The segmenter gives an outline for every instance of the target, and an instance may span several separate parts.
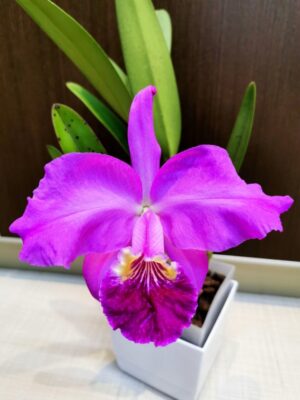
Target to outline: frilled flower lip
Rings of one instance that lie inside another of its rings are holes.
[[[172,254],[172,261],[166,254],[162,227],[158,216],[148,209],[135,224],[132,247],[123,249],[118,253],[104,255],[96,254],[86,256],[84,264],[84,275],[87,284],[92,294],[96,299],[100,299],[104,313],[113,329],[120,329],[125,337],[138,343],[145,343],[152,342],[157,346],[164,346],[176,340],[182,333],[183,329],[189,326],[196,310],[198,294],[202,284],[198,279],[194,279],[194,271],[197,269],[199,277],[203,280],[207,272],[207,257],[205,253],[196,252],[180,252]],[[197,268],[192,263],[197,257]],[[153,237],[157,238],[153,244]]]
[[[120,329],[125,337],[138,343],[145,343],[152,342],[157,346],[164,346],[174,341],[181,336],[183,329],[189,326],[197,308],[197,299],[207,272],[208,264],[206,253],[195,250],[184,250],[176,249],[164,235],[163,229],[159,218],[151,209],[147,209],[136,222],[134,227],[131,246],[112,253],[100,254],[91,254],[85,257],[83,272],[87,285],[92,295],[101,302],[104,313],[113,329]]]
[[[118,314],[110,290],[116,289],[125,296],[133,296],[149,303],[151,295],[146,296],[137,289],[133,279],[128,279],[123,287],[119,278],[115,279],[112,268],[113,262],[122,249],[130,247],[135,255],[137,246],[145,262],[155,257],[168,257],[177,262],[179,274],[189,288],[190,300],[201,286],[207,270],[206,251],[224,251],[249,239],[262,239],[272,230],[283,231],[279,215],[288,210],[293,201],[289,196],[267,196],[258,184],[248,184],[238,176],[226,150],[214,145],[201,145],[182,152],[172,157],[160,168],[161,150],[155,136],[153,121],[153,98],[157,90],[151,85],[137,93],[130,109],[128,137],[132,167],[125,163],[110,156],[91,153],[74,153],[65,155],[46,165],[44,177],[30,199],[23,215],[10,226],[10,232],[20,235],[24,243],[20,256],[21,260],[39,266],[61,265],[67,268],[78,255],[86,255],[84,274],[91,292],[97,299],[101,299],[104,310],[114,328],[119,327],[127,337],[139,342],[139,338],[130,333],[140,317],[139,310],[126,309],[127,317],[125,325],[112,316]],[[155,324],[146,328],[140,340],[163,344],[175,339],[185,323],[180,317],[174,324],[174,332],[167,337],[165,324]],[[148,312],[148,317],[162,315],[168,310],[167,302],[173,297],[179,308],[180,301],[176,294],[180,292],[179,283],[176,279],[170,283],[167,279],[161,283],[159,290],[167,284],[167,288],[159,292],[159,298],[163,308],[153,307],[154,313]],[[186,320],[190,320],[192,305],[185,314]]]
[[[137,343],[147,343],[152,342],[157,346],[164,346],[174,341],[181,336],[183,329],[190,326],[192,318],[196,312],[198,293],[190,280],[186,276],[182,267],[178,263],[173,278],[168,278],[162,263],[158,261],[145,261],[142,256],[137,261],[136,272],[133,265],[133,277],[120,282],[120,278],[111,270],[103,278],[100,287],[99,295],[104,313],[113,329],[120,329],[125,337]]]

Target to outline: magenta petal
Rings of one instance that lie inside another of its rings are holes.
[[[197,250],[189,249],[182,250],[173,246],[169,240],[165,238],[165,248],[166,252],[171,259],[181,265],[185,273],[189,279],[193,283],[196,288],[198,293],[200,293],[206,277],[208,270],[209,263],[208,258],[207,252]]]
[[[165,163],[155,178],[151,191],[151,200],[154,208],[160,217],[165,233],[176,247],[185,248],[193,248],[201,250],[222,251],[238,245],[245,240],[257,238],[262,239],[272,230],[282,231],[282,225],[280,219],[280,214],[288,210],[293,201],[289,196],[269,196],[264,194],[260,186],[255,184],[249,185],[238,176],[226,150],[216,146],[202,145],[178,154]]]
[[[89,254],[84,258],[83,269],[83,276],[85,280],[89,290],[91,294],[95,299],[99,300],[99,295],[100,285],[102,278],[106,273],[109,268],[116,262],[117,258],[117,252],[112,252],[110,253],[93,253]]]
[[[142,254],[146,257],[152,257],[164,254],[164,239],[162,226],[158,216],[149,210],[137,219],[135,224],[133,232],[132,245],[132,250],[134,254]]]
[[[39,186],[34,192],[33,198],[28,200],[28,205],[22,217],[16,220],[10,227],[11,232],[20,235],[23,240],[23,246],[20,256],[21,260],[40,266],[61,265],[68,267],[71,262],[79,255],[95,252],[109,252],[126,246],[130,243],[137,210],[140,206],[142,198],[142,191],[140,179],[133,169],[127,164],[109,156],[89,153],[73,153],[60,157],[45,166],[45,176],[40,182]]]
[[[134,99],[130,109],[128,128],[128,139],[132,166],[139,175],[142,181],[143,187],[144,201],[148,201],[150,187],[159,168],[160,164],[161,150],[155,136],[153,116],[153,97],[157,90],[152,86],[148,86],[137,94]]]
[[[164,346],[174,341],[180,337],[184,328],[189,326],[196,310],[197,304],[198,293],[195,287],[190,282],[180,266],[178,266],[176,279],[170,280],[157,278],[159,283],[154,284],[154,280],[147,288],[147,280],[129,279],[123,281],[113,272],[107,274],[101,283],[100,292],[100,298],[104,313],[113,329],[120,329],[123,335],[130,340],[139,343],[147,343],[152,342],[157,346]]]

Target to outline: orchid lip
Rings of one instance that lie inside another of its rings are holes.
[[[153,257],[146,257],[142,254],[133,254],[130,248],[127,247],[121,250],[117,258],[119,263],[114,268],[114,272],[120,277],[123,282],[129,279],[136,279],[141,283],[145,282],[149,290],[150,283],[157,285],[162,280],[174,280],[177,274],[177,263],[172,261],[165,255],[157,255]]]
[[[106,274],[101,282],[99,289],[99,297],[104,313],[113,329],[120,329],[123,335],[128,339],[138,343],[148,343],[153,342],[155,346],[164,346],[176,340],[181,334],[184,328],[189,326],[197,307],[198,292],[193,283],[185,272],[179,261],[171,261],[167,254],[145,257],[142,250],[139,255],[132,248],[128,247],[121,250],[114,265]]]

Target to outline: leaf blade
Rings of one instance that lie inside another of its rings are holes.
[[[60,104],[54,104],[52,107],[51,112],[52,122],[57,139],[59,143],[61,149],[63,153],[79,152],[79,150],[76,144],[66,128],[64,122],[60,119],[62,118],[57,118],[57,112],[60,108]]]
[[[66,85],[68,88],[91,112],[112,135],[118,142],[128,154],[127,134],[126,126],[120,118],[116,115],[97,98],[91,93],[80,85],[69,81]]]
[[[174,70],[164,37],[152,4],[151,0],[116,0],[116,4],[117,18],[124,58],[130,84],[133,94],[135,94],[144,87],[151,84],[157,88],[157,95],[154,101],[154,111],[156,134],[162,148],[163,152],[165,158],[176,153],[179,145],[181,129],[181,117],[178,90]]]
[[[47,147],[46,145],[48,152],[52,159],[54,159],[60,157],[62,154],[62,152],[54,146],[52,145],[47,145]]]
[[[238,172],[242,164],[247,151],[248,146],[252,131],[254,119],[256,103],[256,87],[255,82],[250,82],[247,88],[243,97],[241,105],[228,143],[227,148],[229,154]]]
[[[78,113],[68,106],[61,104],[55,104],[52,109],[52,120],[56,135],[58,139],[63,152],[67,153],[72,152],[94,152],[105,153],[106,151],[104,147],[91,128],[82,118]]]
[[[169,51],[170,52],[171,52],[172,42],[172,27],[171,18],[168,12],[164,9],[157,9],[159,10],[155,10],[156,15],[158,19],[166,44]]]
[[[73,18],[50,0],[15,0],[27,13],[69,58],[86,77],[103,97],[125,121],[128,117],[128,113],[131,101],[131,97],[121,79],[104,51],[92,36]]]
[[[131,90],[129,82],[128,77],[121,67],[112,59],[110,57],[110,60],[116,72],[119,76],[123,83],[126,87],[129,93],[131,93]]]

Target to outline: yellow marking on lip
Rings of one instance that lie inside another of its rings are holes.
[[[121,264],[119,265],[118,272],[121,277],[123,281],[127,280],[130,276],[132,272],[131,268],[132,264],[138,257],[133,255],[128,252],[124,253],[123,254],[123,258]]]
[[[157,263],[158,263],[163,266],[163,273],[166,277],[168,279],[172,280],[176,278],[177,274],[177,272],[175,268],[174,268],[159,257],[156,257],[152,260]],[[171,260],[167,260],[170,261],[171,263]]]
[[[132,278],[138,274],[143,274],[143,270],[147,277],[151,276],[164,277],[168,280],[174,280],[177,275],[177,271],[173,264],[168,264],[164,259],[163,261],[160,257],[156,257],[151,260],[145,260],[141,259],[139,265],[135,265],[133,268],[133,263],[141,256],[135,256],[128,252],[123,253],[121,261],[119,265],[116,270],[118,274],[123,282],[128,279]],[[157,271],[157,265],[159,265],[159,271]],[[153,267],[150,263],[154,263]]]
[[[159,263],[164,267],[163,272],[167,279],[172,280],[174,280],[176,278],[177,274],[177,270],[168,265],[164,263]]]

